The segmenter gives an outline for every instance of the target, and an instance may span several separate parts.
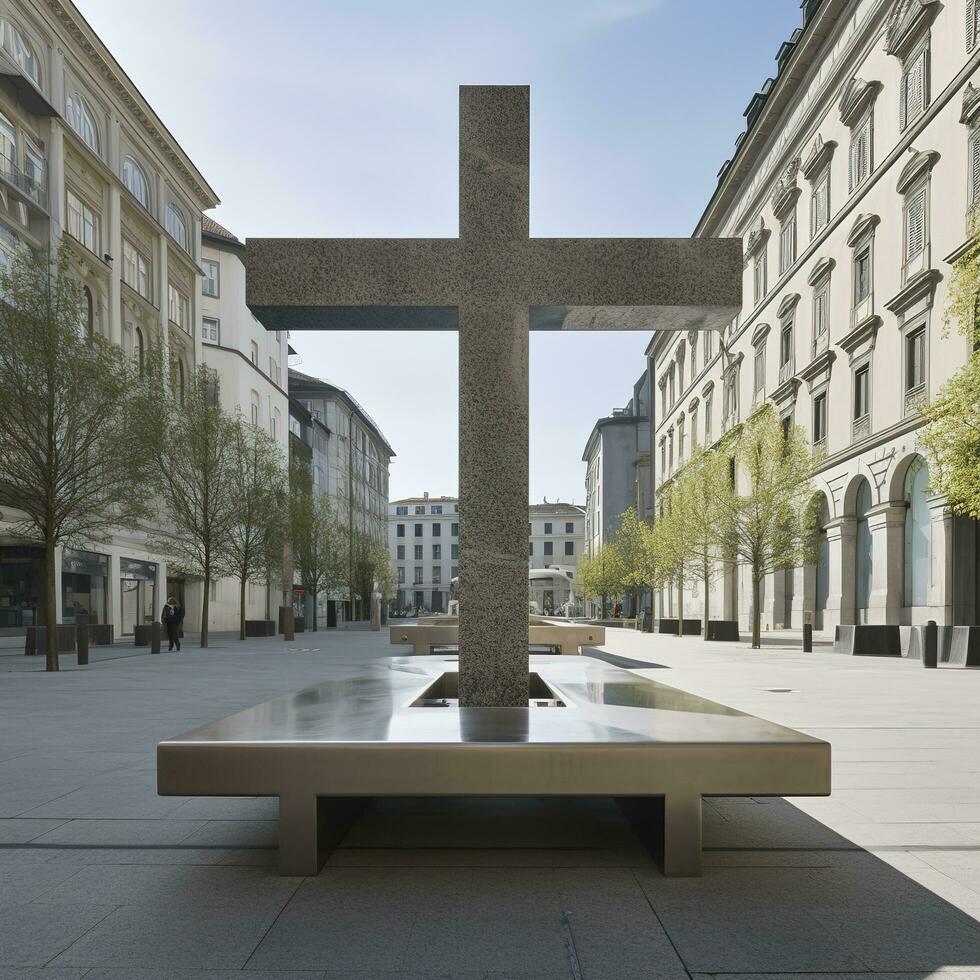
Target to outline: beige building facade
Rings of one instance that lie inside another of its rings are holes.
[[[202,212],[219,202],[213,190],[70,0],[0,0],[0,261],[8,263],[20,246],[55,247],[65,238],[71,246],[71,269],[83,285],[87,308],[83,330],[105,336],[139,360],[151,342],[162,342],[175,355],[181,376],[189,376],[202,357],[200,279]],[[126,533],[82,550],[57,552],[57,622],[73,623],[75,610],[86,610],[94,624],[112,626],[117,639],[159,616],[167,581],[166,561],[149,549],[146,535]],[[43,556],[32,542],[17,539],[12,530],[17,514],[0,514],[0,642],[22,643],[25,628],[43,616]]]
[[[971,355],[969,340],[942,322],[951,265],[970,243],[968,214],[980,195],[980,5],[968,0],[825,0],[804,5],[805,25],[779,50],[776,78],[768,80],[746,109],[747,125],[694,234],[739,237],[744,241],[744,309],[723,336],[655,334],[648,351],[656,378],[652,432],[656,487],[664,486],[698,444],[711,446],[765,402],[806,432],[821,455],[814,478],[820,493],[820,556],[817,565],[770,574],[764,584],[762,627],[797,627],[810,620],[818,630],[853,623],[913,625],[932,620],[948,625],[977,624],[978,534],[976,522],[954,516],[929,483],[929,467],[919,445],[920,409]],[[711,617],[749,621],[751,592],[746,568],[727,573],[710,595]],[[705,599],[694,586],[685,596],[685,616],[699,616]],[[660,598],[662,616],[676,613],[675,597],[666,591]]]

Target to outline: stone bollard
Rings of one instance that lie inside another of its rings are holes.
[[[77,666],[85,666],[89,665],[89,617],[87,613],[76,613],[75,617],[77,662]]]
[[[283,640],[289,642],[294,640],[294,610],[292,606],[280,606],[280,616],[282,624]]]
[[[929,620],[923,630],[922,666],[926,668],[937,668],[938,662],[938,627],[935,621]]]
[[[162,627],[160,622],[153,622],[150,626],[150,654],[161,654],[161,637]]]
[[[812,624],[806,622],[803,626],[802,646],[803,652],[812,652],[813,646],[812,635],[813,629]]]

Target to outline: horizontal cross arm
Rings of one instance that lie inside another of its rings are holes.
[[[458,239],[249,239],[245,251],[247,304],[267,329],[456,329],[458,296],[457,267]]]

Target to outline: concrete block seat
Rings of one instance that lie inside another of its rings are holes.
[[[279,872],[288,875],[316,875],[330,847],[340,840],[358,803],[373,797],[562,796],[618,798],[648,816],[651,833],[663,833],[664,870],[667,875],[698,875],[701,871],[701,801],[703,796],[820,796],[830,794],[830,744],[587,657],[531,656],[528,707],[460,707],[456,698],[456,662],[436,656],[380,658],[363,665],[356,673],[295,692],[158,744],[158,793],[166,796],[279,796]]]
[[[599,646],[605,644],[605,627],[586,624],[577,624],[537,619],[528,624],[528,645],[552,647],[556,652],[566,654],[580,654],[583,646],[592,645]],[[394,625],[389,627],[390,643],[395,645],[414,644],[416,656],[428,656],[434,647],[458,647],[458,619],[446,617],[450,622],[437,624],[434,617],[417,624]]]

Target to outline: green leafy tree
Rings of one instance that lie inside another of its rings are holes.
[[[578,593],[588,598],[601,600],[604,615],[607,597],[621,595],[625,588],[625,567],[619,551],[615,543],[607,542],[593,556],[585,556],[578,564],[576,576],[576,585]]]
[[[811,479],[812,457],[807,439],[801,428],[791,425],[785,435],[781,423],[770,406],[764,406],[746,421],[734,438],[732,445],[738,471],[743,479],[744,493],[738,485],[731,492],[720,496],[719,537],[730,549],[733,556],[749,566],[752,585],[752,647],[761,646],[761,587],[766,573],[816,561],[817,540],[815,515],[816,489]]]
[[[699,448],[693,454],[669,486],[662,501],[665,514],[655,525],[662,565],[670,569],[672,576],[677,574],[680,580],[680,617],[683,622],[683,578],[686,571],[702,585],[704,598],[702,636],[706,637],[710,615],[709,601],[711,585],[723,572],[723,561],[729,550],[725,545],[723,521],[725,499],[732,494],[728,460],[724,455]]]
[[[654,587],[658,580],[658,575],[655,552],[651,548],[652,541],[649,525],[641,519],[635,507],[630,507],[620,515],[620,526],[615,539],[615,547],[622,569],[622,591],[629,599],[629,615],[636,615],[640,594]]]
[[[119,348],[97,334],[86,336],[81,287],[69,272],[70,246],[65,242],[55,255],[23,249],[0,277],[0,504],[24,515],[15,521],[14,533],[42,544],[45,553],[46,669],[58,671],[56,609],[55,550],[60,546],[105,540],[114,528],[138,528],[149,513],[147,504],[153,469],[151,447],[139,437],[150,405],[138,370]]]
[[[349,565],[352,576],[350,584],[351,597],[359,600],[362,614],[371,617],[373,597],[377,590],[383,597],[394,592],[395,578],[392,570],[389,550],[363,529],[355,528],[353,534],[353,550],[352,559]]]
[[[165,407],[162,431],[157,442],[159,463],[158,489],[163,506],[163,519],[157,533],[159,547],[177,571],[202,580],[201,647],[206,649],[209,639],[210,582],[214,579],[233,572],[232,541],[240,506],[236,459],[238,436],[237,422],[221,409],[218,396],[218,375],[202,364],[181,384],[176,364],[171,364],[160,401]]]
[[[283,455],[278,443],[266,432],[239,414],[234,420],[233,490],[236,503],[228,546],[229,564],[240,583],[240,640],[246,639],[246,588],[249,583],[273,575],[277,549],[280,566],[282,562],[282,542],[285,538],[288,491]]]

